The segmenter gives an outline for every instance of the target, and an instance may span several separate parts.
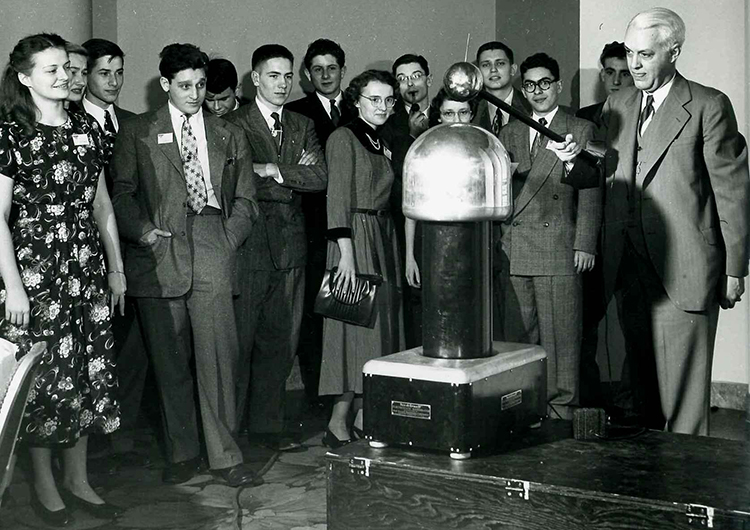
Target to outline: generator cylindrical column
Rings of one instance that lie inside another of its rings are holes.
[[[492,356],[491,305],[491,222],[444,222],[422,221],[423,249],[422,270],[423,350],[424,356],[451,359],[468,359]]]

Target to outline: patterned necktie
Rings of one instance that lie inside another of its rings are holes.
[[[331,107],[330,108],[330,115],[332,122],[334,126],[338,126],[341,116],[341,114],[337,106],[335,99],[331,99],[330,102]]]
[[[542,140],[542,134],[537,131],[535,139],[531,149],[531,158],[532,162],[536,157],[541,146]],[[548,124],[545,118],[540,118],[538,121],[540,125],[545,126]]]
[[[189,116],[185,113],[183,116],[184,120],[181,132],[181,154],[188,195],[188,205],[196,214],[200,213],[207,203],[207,193],[201,165],[198,156],[198,144],[189,122]]]
[[[498,108],[497,110],[491,126],[493,134],[498,137],[500,131],[504,125],[503,122],[502,111]]]
[[[280,152],[282,140],[283,130],[279,114],[276,112],[272,112],[271,115],[274,121],[273,130],[271,131],[277,146],[277,150]]]
[[[648,95],[646,100],[646,104],[641,113],[639,119],[639,132],[642,137],[646,130],[649,123],[648,121],[654,113],[654,109],[653,105],[654,99],[652,95]]]
[[[104,130],[109,133],[113,135],[117,134],[116,133],[116,130],[109,111],[105,110]]]

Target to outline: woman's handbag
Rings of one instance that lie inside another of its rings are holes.
[[[321,287],[316,297],[313,311],[325,317],[330,318],[354,325],[373,328],[375,319],[375,303],[378,287],[384,281],[380,275],[357,274],[354,289],[344,290],[341,284],[337,285],[334,279],[337,267],[325,272]]]

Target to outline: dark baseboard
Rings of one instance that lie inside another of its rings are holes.
[[[713,381],[711,385],[711,406],[727,409],[740,410],[750,410],[750,395],[748,392],[748,384],[731,382]]]

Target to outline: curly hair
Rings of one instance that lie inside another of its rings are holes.
[[[371,69],[365,71],[353,78],[344,92],[344,96],[350,105],[355,106],[361,95],[363,90],[369,83],[374,81],[383,83],[392,87],[394,92],[394,98],[398,90],[398,83],[393,75],[389,71]]]

